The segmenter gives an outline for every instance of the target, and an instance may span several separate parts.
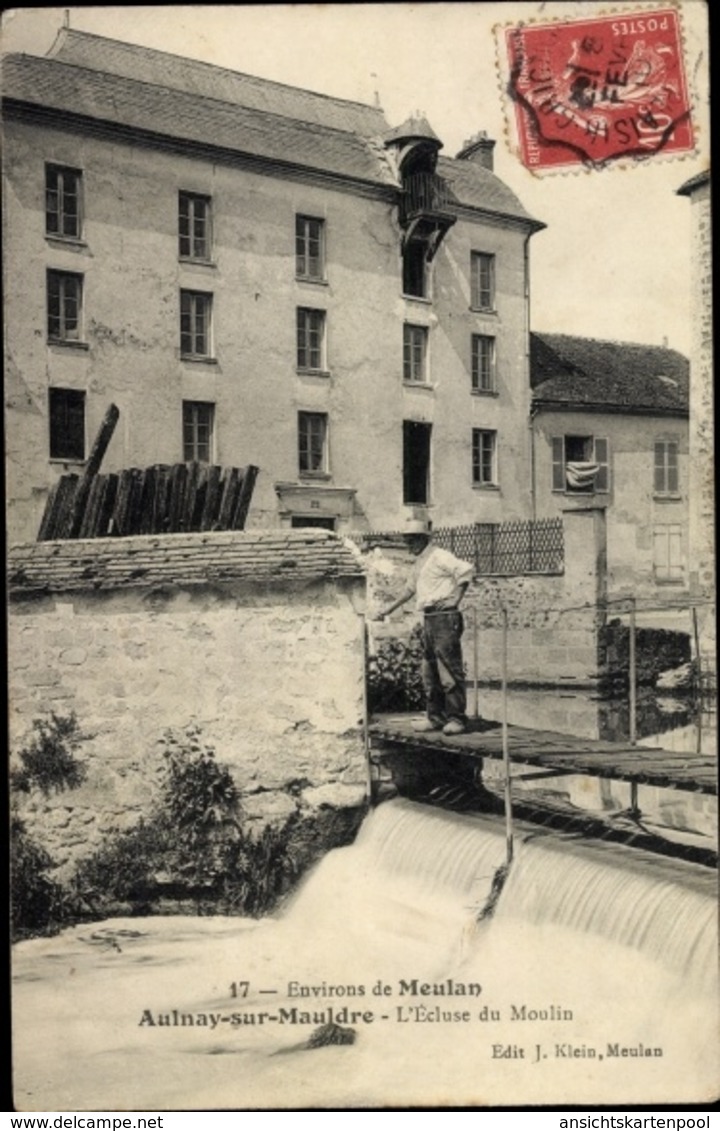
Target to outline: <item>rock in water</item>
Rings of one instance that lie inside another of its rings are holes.
[[[307,1048],[317,1048],[329,1045],[339,1045],[354,1044],[356,1037],[356,1030],[349,1027],[344,1027],[332,1022],[320,1026],[310,1036],[307,1043]]]

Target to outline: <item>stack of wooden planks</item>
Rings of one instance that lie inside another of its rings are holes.
[[[109,474],[97,474],[119,414],[115,406],[110,406],[83,474],[64,474],[50,490],[37,541],[215,530],[243,530],[258,473],[256,465],[226,468],[194,462],[170,465],[158,464],[144,469],[132,468]]]

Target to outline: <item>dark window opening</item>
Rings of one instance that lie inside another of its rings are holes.
[[[303,516],[295,515],[291,517],[291,527],[296,528],[318,528],[335,532],[336,521],[335,518],[319,516]]]
[[[431,425],[412,421],[403,421],[403,500],[405,504],[425,504],[429,503],[430,484]]]
[[[49,434],[50,458],[77,461],[85,461],[85,392],[58,388],[50,388],[49,393]]]
[[[421,241],[413,240],[405,248],[403,254],[403,294],[415,297],[426,297],[426,286],[427,274],[426,269],[425,246]]]

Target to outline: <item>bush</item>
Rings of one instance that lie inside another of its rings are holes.
[[[422,629],[417,625],[406,642],[396,639],[382,642],[375,655],[369,657],[367,674],[368,706],[370,712],[414,711],[424,709],[425,697],[421,674],[422,651]]]
[[[148,818],[132,829],[116,836],[78,866],[73,884],[78,904],[94,915],[114,913],[119,904],[139,903],[148,911],[158,899],[192,900],[199,911],[259,915],[270,908],[298,875],[299,867],[288,847],[296,820],[292,816],[282,828],[266,827],[258,838],[241,828],[241,809],[238,792],[229,769],[216,761],[214,750],[202,742],[198,728],[190,727],[183,732],[167,731],[163,739],[165,764],[162,773],[158,800]]]
[[[33,734],[31,740],[17,753],[21,766],[10,768],[9,781],[14,795],[11,799],[10,844],[11,916],[11,936],[13,940],[38,934],[53,933],[72,913],[72,901],[69,891],[48,875],[57,866],[52,856],[29,835],[17,811],[17,794],[37,789],[45,796],[77,787],[85,779],[86,771],[74,754],[82,739],[75,714],[64,717],[53,712],[48,719],[35,719],[32,724]]]
[[[80,730],[74,712],[65,718],[52,712],[49,721],[38,719],[33,720],[34,737],[18,754],[23,768],[10,770],[10,787],[25,793],[36,787],[47,797],[51,792],[75,788],[82,783],[86,775],[85,767],[75,758],[75,751],[81,740]]]
[[[61,886],[49,878],[47,873],[55,866],[51,856],[28,835],[22,821],[15,815],[11,819],[10,834],[11,924],[11,936],[13,941],[37,934],[45,933],[57,927],[66,915],[66,894]]]

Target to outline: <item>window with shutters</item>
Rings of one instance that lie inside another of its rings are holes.
[[[678,440],[667,439],[654,442],[654,494],[661,496],[679,496],[678,450]]]
[[[672,583],[681,584],[684,580],[684,560],[682,544],[682,526],[678,523],[672,524],[657,524],[653,530],[653,560],[655,580],[659,583]]]
[[[81,462],[85,460],[85,391],[57,387],[49,389],[49,449],[50,459],[73,461]]]
[[[610,488],[609,447],[607,438],[576,434],[552,438],[552,491],[579,494],[607,493]]]

